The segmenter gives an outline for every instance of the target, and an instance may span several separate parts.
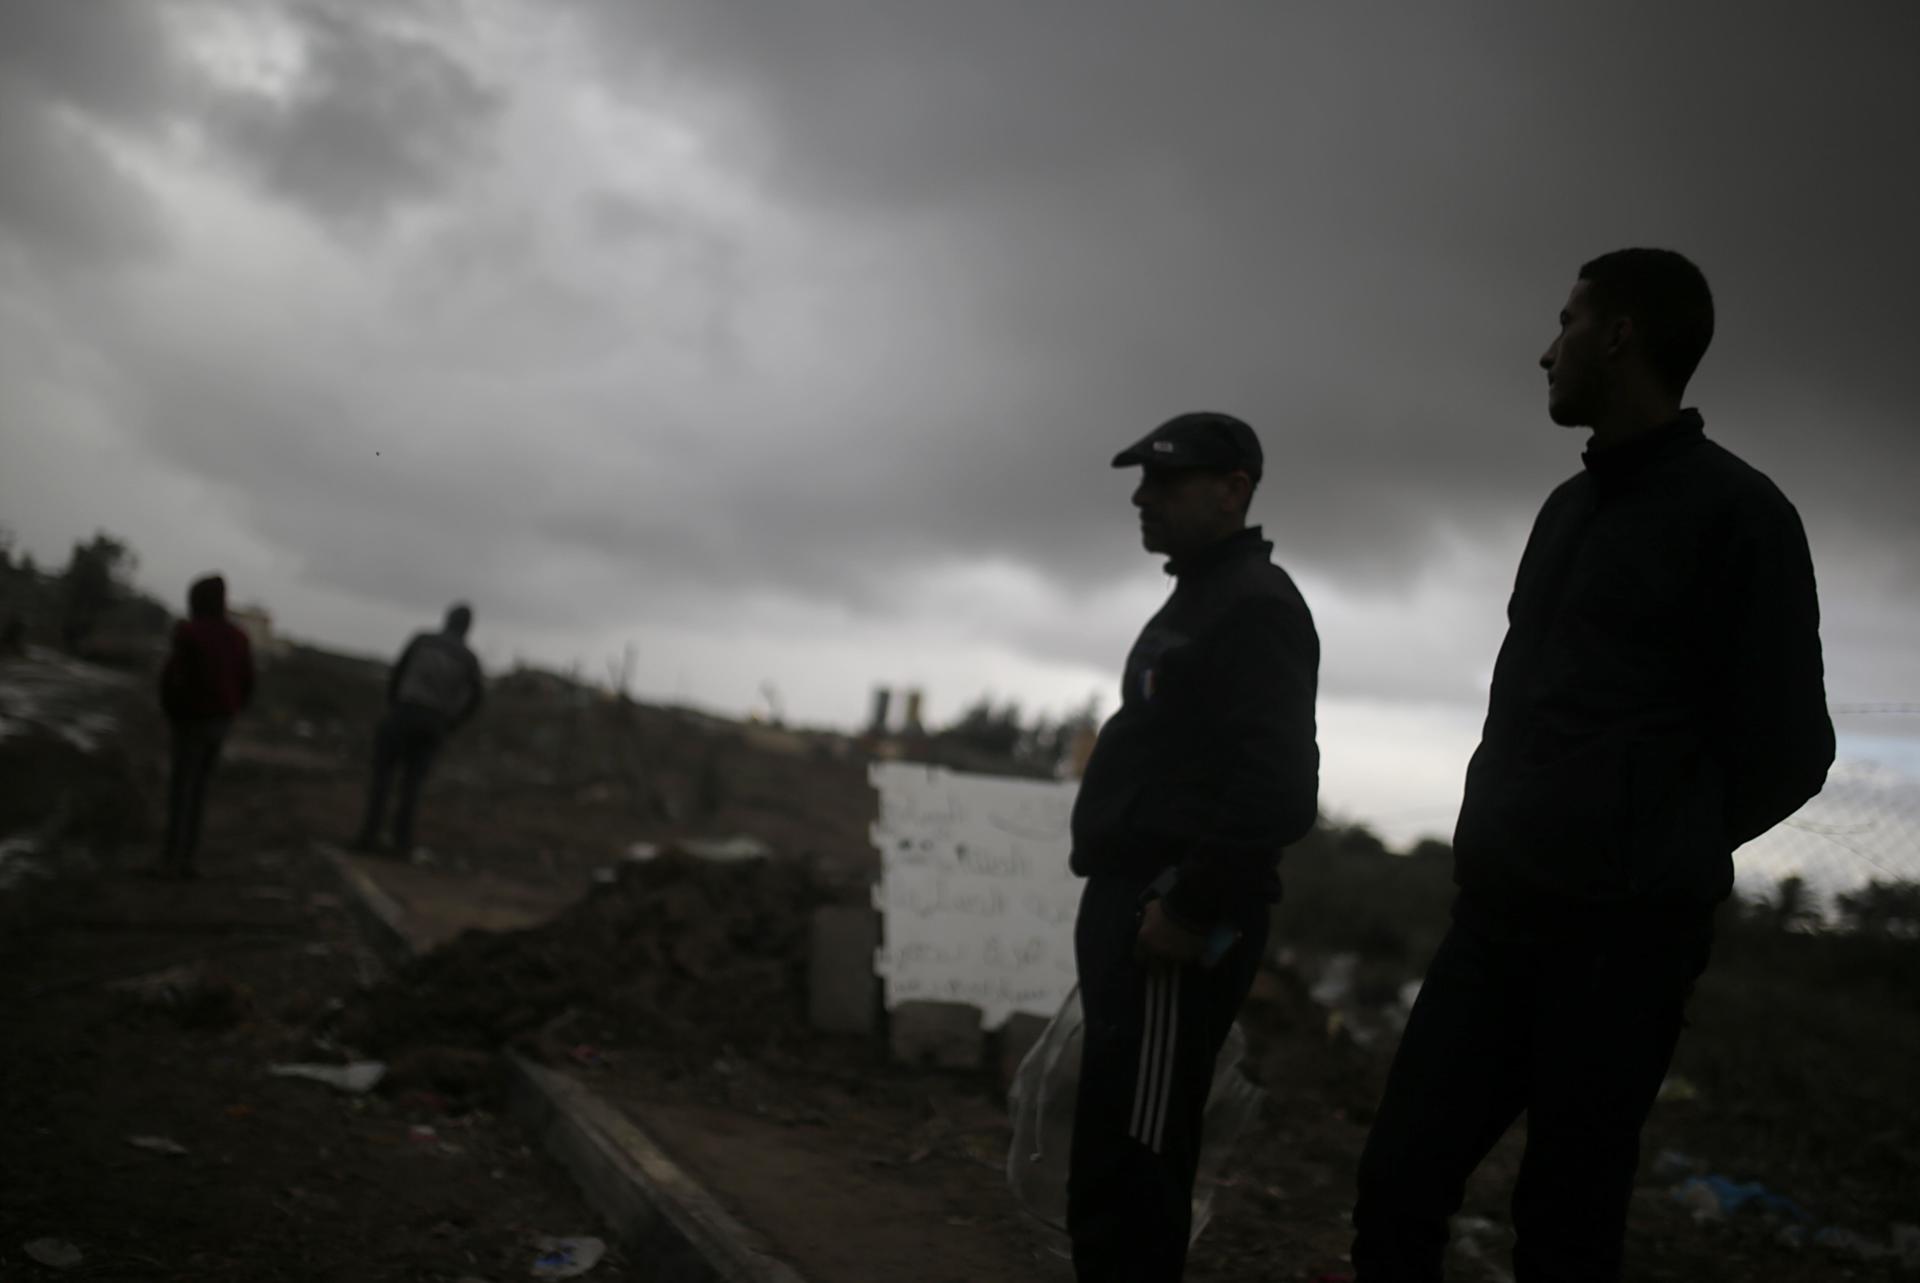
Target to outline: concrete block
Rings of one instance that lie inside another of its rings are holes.
[[[1010,1016],[997,1033],[996,1037],[1001,1086],[1003,1090],[1009,1089],[1027,1053],[1044,1032],[1050,1022],[1049,1018],[1017,1011]]]
[[[889,1022],[891,1049],[894,1060],[902,1063],[950,1069],[975,1069],[981,1065],[985,1043],[980,1009],[970,1004],[928,1001],[906,1001],[893,1008]]]
[[[829,1032],[868,1034],[876,1030],[880,1008],[879,982],[874,972],[874,961],[880,938],[880,915],[869,906],[828,905],[815,909],[811,923],[809,962],[809,1011],[812,1027]]]

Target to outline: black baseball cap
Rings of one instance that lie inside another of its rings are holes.
[[[1214,412],[1190,412],[1175,416],[1114,457],[1111,465],[1116,468],[1148,465],[1166,468],[1246,472],[1255,482],[1262,478],[1263,452],[1255,432],[1247,423],[1231,415]]]

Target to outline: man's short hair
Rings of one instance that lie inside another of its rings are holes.
[[[472,610],[466,603],[456,603],[446,611],[444,626],[446,631],[463,634],[470,628],[472,619]]]
[[[1584,263],[1577,277],[1589,284],[1589,298],[1603,315],[1631,317],[1654,370],[1671,393],[1681,395],[1709,346],[1715,329],[1713,299],[1705,276],[1695,264],[1675,251],[1650,248],[1629,248],[1608,253]]]

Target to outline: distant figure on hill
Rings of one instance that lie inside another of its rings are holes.
[[[195,876],[194,860],[200,833],[206,791],[234,716],[250,703],[256,674],[246,634],[226,618],[226,584],[218,574],[194,581],[189,590],[189,618],[175,625],[170,653],[161,672],[159,692],[162,707],[171,727],[171,771],[168,818],[161,872],[183,879]]]
[[[392,829],[394,852],[403,858],[412,850],[414,818],[419,791],[432,762],[448,734],[475,714],[484,696],[480,664],[465,640],[473,619],[471,609],[462,603],[448,610],[441,632],[417,634],[409,641],[391,672],[387,694],[388,708],[375,736],[373,771],[364,819],[353,845],[357,851],[376,852],[390,786],[396,767],[400,774],[400,792]]]
[[[1690,989],[1709,961],[1714,909],[1733,889],[1732,851],[1783,820],[1821,789],[1836,745],[1825,702],[1815,573],[1798,513],[1769,479],[1704,434],[1702,417],[1681,399],[1714,331],[1713,299],[1700,269],[1673,251],[1628,248],[1585,263],[1558,318],[1558,333],[1541,357],[1553,423],[1591,429],[1582,469],[1547,498],[1519,564],[1481,742],[1469,765],[1453,846],[1458,897],[1405,1029],[1360,1166],[1352,1262],[1360,1283],[1436,1282],[1469,1175],[1523,1112],[1527,1142],[1513,1193],[1514,1274],[1520,1283],[1617,1281],[1643,1126],[1678,1043]]]

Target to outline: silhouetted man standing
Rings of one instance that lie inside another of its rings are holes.
[[[376,734],[372,779],[365,816],[354,848],[366,851],[376,850],[391,780],[396,768],[400,775],[400,790],[393,827],[393,848],[403,858],[412,850],[414,819],[418,796],[429,768],[447,735],[475,714],[483,698],[483,681],[479,662],[465,641],[473,615],[466,605],[456,605],[448,611],[442,631],[414,635],[391,672],[388,689],[388,710]]]
[[[1695,265],[1671,251],[1630,249],[1584,264],[1544,356],[1551,419],[1593,430],[1581,472],[1552,493],[1537,520],[1517,573],[1481,743],[1470,765],[1454,842],[1457,894],[1451,927],[1432,963],[1401,1043],[1361,1165],[1353,1260],[1362,1283],[1441,1279],[1448,1218],[1459,1209],[1467,1176],[1523,1111],[1528,1143],[1512,1199],[1519,1283],[1617,1280],[1642,1127],[1674,1052],[1689,989],[1708,961],[1713,907],[1732,891],[1732,850],[1784,819],[1821,788],[1835,745],[1825,704],[1814,572],[1797,512],[1767,478],[1703,435],[1702,417],[1679,401],[1713,334],[1713,302]]]
[[[255,672],[248,638],[226,615],[226,586],[223,578],[214,574],[195,581],[189,589],[189,618],[178,623],[173,631],[170,652],[160,675],[160,699],[170,727],[171,757],[168,818],[161,871],[181,879],[193,877],[207,788],[233,718],[252,700]]]
[[[1070,1160],[1068,1221],[1077,1276],[1102,1283],[1177,1280],[1185,1268],[1203,1114],[1218,1054],[1262,958],[1281,849],[1309,832],[1316,818],[1318,771],[1315,708],[1319,646],[1310,612],[1288,575],[1270,561],[1272,545],[1244,521],[1264,460],[1253,429],[1230,415],[1192,412],[1170,420],[1115,458],[1114,467],[1143,467],[1134,497],[1146,550],[1166,554],[1175,590],[1139,636],[1125,664],[1121,707],[1101,731],[1086,768],[1072,817],[1073,871],[1087,879],[1076,924],[1076,958],[1086,1023]]]

